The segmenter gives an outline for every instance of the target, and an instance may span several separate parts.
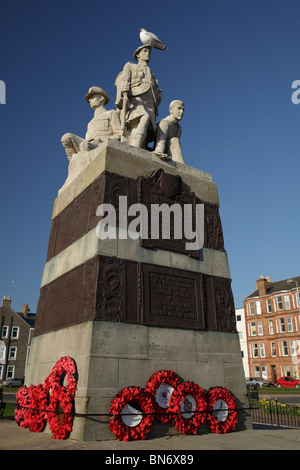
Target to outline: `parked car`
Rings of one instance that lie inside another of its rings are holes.
[[[17,378],[9,378],[11,379],[6,379],[3,383],[4,386],[9,387],[13,387],[13,386],[17,387],[21,387],[23,385],[24,381],[23,379]]]
[[[300,380],[289,376],[284,376],[286,377],[282,377],[277,381],[276,386],[279,387],[292,387],[299,388],[300,386]]]
[[[275,385],[271,382],[260,377],[250,377],[246,378],[246,385],[256,385],[260,387],[268,387],[273,386]]]

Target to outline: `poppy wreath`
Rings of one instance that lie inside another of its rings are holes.
[[[44,381],[44,386],[50,396],[48,410],[46,416],[52,435],[52,439],[67,439],[71,433],[74,419],[73,413],[74,409],[74,401],[78,377],[77,369],[75,361],[71,357],[67,356],[57,361],[50,374]],[[67,381],[67,386],[63,386],[65,378]]]
[[[45,379],[44,384],[26,386],[21,387],[16,394],[16,400],[15,419],[18,425],[33,432],[42,432],[45,428],[47,420],[53,435],[52,438],[57,439],[66,439],[72,430],[73,418],[72,412],[74,408],[74,399],[77,386],[78,375],[75,361],[69,357],[69,355],[58,360],[49,376]],[[66,377],[67,379],[67,386],[62,386]]]
[[[145,391],[149,393],[152,397],[154,406],[156,413],[156,419],[161,422],[165,423],[172,422],[174,417],[169,411],[169,402],[170,396],[174,390],[171,389],[176,389],[180,385],[181,381],[177,376],[172,370],[161,370],[152,375],[148,381],[146,385]],[[162,406],[163,403],[167,406]]]
[[[76,391],[77,386],[78,376],[77,367],[75,362],[70,356],[66,356],[58,360],[52,370],[48,377],[45,379],[44,384],[46,390],[51,389],[56,386],[63,386],[65,378],[67,380],[67,387],[68,392],[74,396]]]
[[[32,385],[28,387],[24,386],[19,389],[16,395],[15,420],[18,425],[24,428],[28,428],[32,432],[42,432],[46,426],[46,413],[42,410],[47,410],[48,399],[48,395],[43,386],[40,384],[36,386]]]
[[[184,381],[172,393],[169,403],[169,412],[174,413],[174,425],[176,429],[182,431],[183,434],[196,434],[199,427],[206,421],[207,413],[206,415],[207,406],[203,389],[195,383],[191,381]],[[194,406],[189,400],[189,396],[193,397],[195,402]],[[190,417],[185,417],[184,414],[190,414]]]
[[[28,428],[30,425],[29,409],[27,408],[30,408],[30,399],[28,391],[28,389],[26,386],[21,386],[16,394],[16,406],[14,416],[15,414],[15,420],[18,425],[24,428]]]
[[[228,389],[219,386],[217,387],[211,387],[207,393],[206,398],[208,409],[208,414],[207,418],[209,427],[212,432],[221,434],[230,432],[234,431],[238,421],[238,414],[236,400]],[[223,415],[219,413],[222,409],[223,408]],[[224,406],[225,401],[225,408]]]
[[[111,402],[110,413],[112,416],[110,420],[110,429],[119,441],[144,440],[148,434],[153,424],[155,417],[155,410],[152,398],[144,389],[138,386],[131,386],[121,390]],[[141,410],[141,421],[136,425],[128,426],[124,421],[122,417],[122,411],[126,405],[130,405],[134,406],[136,403]]]
[[[51,390],[50,403],[48,407],[47,416],[47,420],[49,424],[50,429],[52,433],[52,439],[67,439],[71,433],[73,424],[74,417],[72,413],[74,410],[74,400],[71,395],[65,387],[56,387]]]

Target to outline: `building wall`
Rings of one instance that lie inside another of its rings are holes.
[[[28,353],[28,345],[30,341],[30,336],[32,331],[29,324],[25,321],[15,312],[10,307],[10,302],[6,302],[2,301],[2,305],[0,309],[0,380],[3,381],[8,378],[24,378],[26,364]]]
[[[296,296],[297,293],[295,288],[288,290],[283,290],[267,294],[248,297],[244,301],[246,328],[248,342],[249,372],[250,376],[260,376],[275,383],[282,376],[300,377],[300,318],[298,302]]]
[[[242,357],[243,367],[245,375],[245,377],[249,377],[249,369],[248,354],[247,335],[245,317],[245,313],[244,308],[239,308],[235,310],[236,318],[236,326],[239,336],[240,346]]]

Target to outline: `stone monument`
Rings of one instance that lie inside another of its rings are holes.
[[[210,175],[184,163],[180,146],[181,130],[178,123],[183,117],[183,102],[176,100],[170,105],[170,116],[162,120],[155,130],[155,120],[161,96],[157,80],[148,65],[152,47],[146,45],[138,48],[134,55],[138,63],[127,63],[116,81],[117,88],[116,111],[108,113],[103,106],[108,102],[108,95],[99,87],[92,87],[86,97],[95,111],[96,120],[85,139],[67,133],[62,140],[70,160],[68,176],[54,203],[47,257],[42,278],[37,313],[35,335],[32,342],[25,385],[42,383],[57,360],[64,356],[70,356],[76,361],[79,379],[75,400],[75,411],[83,416],[75,419],[71,437],[83,441],[115,438],[108,427],[110,403],[121,389],[133,385],[144,387],[150,376],[161,369],[172,370],[181,378],[195,382],[205,389],[218,385],[228,388],[236,397],[239,408],[248,406],[239,342],[235,324],[235,316],[230,274],[219,211],[217,188]],[[153,426],[152,436],[175,432],[171,425],[160,424]],[[247,414],[240,411],[238,427],[242,429],[249,425]],[[110,207],[115,209],[116,217],[109,220],[105,215]],[[111,115],[115,118],[116,127],[107,133]],[[148,143],[154,141],[156,135],[153,151],[147,149]],[[97,130],[105,128],[105,138]],[[100,105],[100,123],[96,113]],[[197,241],[197,229],[202,234]]]

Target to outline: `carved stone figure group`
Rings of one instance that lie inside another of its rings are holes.
[[[184,103],[179,100],[171,101],[169,108],[170,114],[155,125],[162,93],[158,86],[158,81],[148,65],[151,55],[151,45],[142,45],[135,51],[134,58],[137,63],[127,62],[117,77],[115,84],[117,89],[116,102],[116,109],[106,110],[105,106],[109,101],[109,97],[103,89],[97,86],[91,87],[85,99],[94,111],[94,116],[88,125],[85,139],[71,133],[64,134],[61,140],[70,161],[74,154],[95,149],[99,144],[108,138],[120,140],[136,147],[152,150],[163,160],[171,160],[184,164],[180,143],[181,129],[179,122],[183,117],[184,111]],[[148,144],[154,141],[154,149],[148,149]]]

